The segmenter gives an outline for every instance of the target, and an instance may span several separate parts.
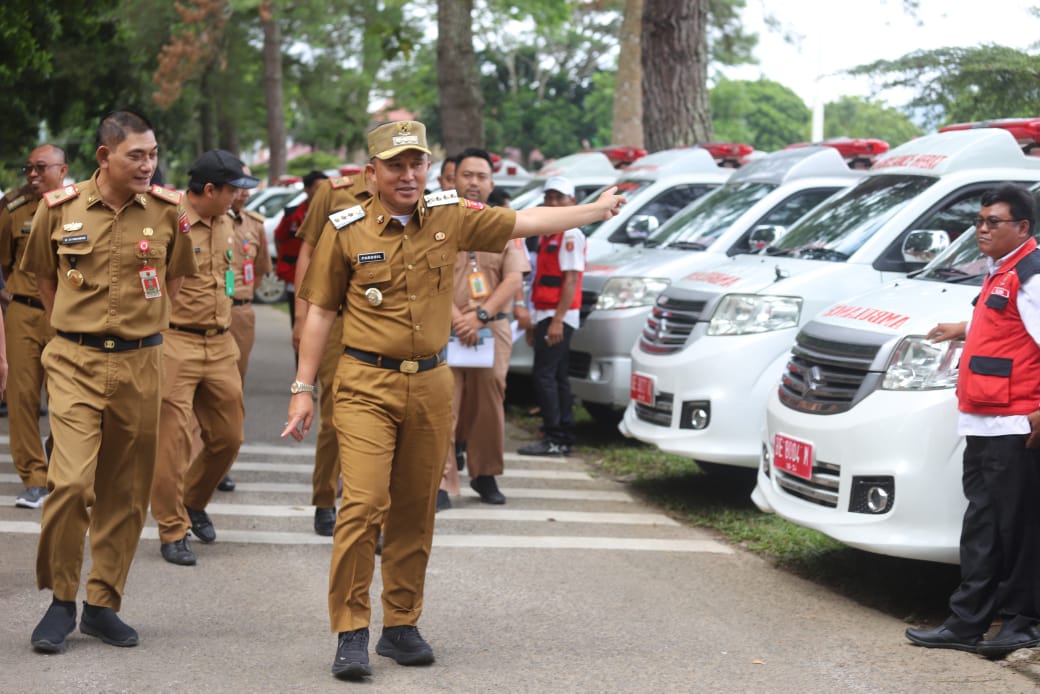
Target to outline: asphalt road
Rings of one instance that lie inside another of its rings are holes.
[[[258,306],[259,336],[246,386],[246,441],[233,472],[239,489],[217,495],[210,509],[219,537],[213,546],[196,545],[197,567],[175,567],[160,559],[154,523],[147,525],[126,590],[122,616],[141,632],[141,646],[121,650],[75,632],[64,655],[48,656],[33,653],[28,637],[51,598],[35,589],[34,562],[40,512],[12,507],[20,486],[7,452],[6,418],[0,424],[0,692],[319,692],[351,689],[392,692],[658,692],[697,691],[812,692],[1034,691],[1035,681],[1007,666],[964,653],[929,651],[910,646],[903,637],[904,623],[780,570],[703,530],[686,527],[631,497],[622,484],[594,477],[579,458],[560,460],[509,456],[500,486],[510,500],[505,507],[487,507],[467,493],[440,515],[426,585],[426,607],[419,627],[434,647],[438,662],[427,668],[405,668],[372,653],[374,676],[365,684],[339,682],[329,672],[336,643],[328,628],[326,601],[330,540],[313,534],[309,487],[313,437],[299,445],[278,439],[294,370],[285,313]],[[373,587],[373,643],[378,636],[380,578]],[[525,442],[510,428],[509,452]]]

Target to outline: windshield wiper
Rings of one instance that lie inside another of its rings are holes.
[[[839,261],[843,261],[848,259],[850,255],[828,248],[808,245],[804,245],[799,247],[788,249],[771,246],[766,247],[765,254],[771,256],[789,256],[808,259],[813,259]]]
[[[651,247],[651,248],[660,246],[661,240],[648,238],[643,241],[643,246],[646,247]]]
[[[965,274],[966,275],[945,279],[944,281],[951,283],[965,283],[984,278],[988,273],[983,272],[971,275]]]
[[[708,246],[702,242],[692,241],[675,241],[667,245],[668,247],[683,250],[706,250]]]

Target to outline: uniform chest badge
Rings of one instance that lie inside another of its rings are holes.
[[[371,306],[379,306],[383,300],[382,292],[377,288],[371,287],[365,290],[365,295],[366,299]]]
[[[434,236],[435,241],[442,241],[444,240],[446,236],[444,232],[436,232]]]
[[[79,231],[83,226],[83,222],[73,222],[71,223],[67,223],[63,225],[63,232],[72,232]]]

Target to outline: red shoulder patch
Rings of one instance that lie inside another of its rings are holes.
[[[186,213],[187,212],[182,211],[179,216],[178,221],[179,228],[182,233],[188,233],[191,228],[191,224]]]
[[[79,195],[79,189],[74,185],[68,185],[44,194],[44,199],[50,209],[76,197]]]
[[[466,208],[480,210],[484,209],[485,205],[481,202],[470,200],[466,198],[459,198],[459,205]]]
[[[150,194],[159,199],[171,204],[180,204],[183,195],[177,191],[153,184],[149,190]]]
[[[352,177],[346,176],[341,176],[329,179],[330,184],[333,189],[337,189],[350,187],[353,183]]]

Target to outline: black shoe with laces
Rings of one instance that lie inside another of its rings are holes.
[[[482,503],[497,505],[501,505],[506,503],[506,498],[499,490],[494,476],[478,476],[470,481],[471,488],[479,494]]]
[[[398,664],[409,666],[430,664],[434,662],[434,655],[431,647],[420,634],[417,628],[413,625],[403,625],[405,626],[384,627],[381,637],[376,646],[376,653],[380,655],[394,659]]]
[[[97,637],[107,644],[122,647],[132,647],[139,644],[139,635],[135,630],[120,619],[114,610],[108,607],[96,606],[83,602],[83,613],[80,624],[80,631],[84,634]]]
[[[206,511],[193,509],[185,506],[185,509],[190,519],[192,532],[201,543],[208,544],[216,541],[216,534],[215,529]]]
[[[169,543],[165,543],[161,545],[161,555],[166,562],[184,566],[192,566],[196,564],[196,558],[188,543],[186,535],[183,539]]]
[[[358,679],[372,675],[368,652],[369,636],[369,628],[363,628],[339,633],[337,650],[332,669],[332,674],[336,677],[342,679]]]
[[[31,637],[31,643],[36,652],[47,653],[62,653],[67,649],[66,638],[75,628],[76,620],[76,607],[74,601],[62,601],[55,598],[43,617],[33,631]]]
[[[552,442],[546,439],[541,440],[518,449],[517,453],[521,455],[562,457],[566,455],[563,445]]]

